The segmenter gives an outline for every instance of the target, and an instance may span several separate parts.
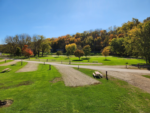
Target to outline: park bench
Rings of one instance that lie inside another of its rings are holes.
[[[100,72],[96,71],[95,70],[95,74],[94,72],[93,75],[94,79],[96,77],[102,78],[103,76]]]
[[[11,71],[11,69],[9,68],[5,68],[7,69],[2,70],[2,73]]]

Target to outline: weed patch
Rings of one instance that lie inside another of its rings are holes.
[[[5,100],[1,101],[0,99],[0,108],[3,107],[9,107],[13,102],[13,100]]]

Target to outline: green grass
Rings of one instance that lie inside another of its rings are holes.
[[[123,81],[117,79],[111,78],[108,82],[104,79],[100,79],[101,84],[94,85],[82,87],[65,87],[63,80],[55,83],[50,82],[56,77],[61,77],[60,73],[52,65],[52,70],[48,70],[49,65],[44,65],[40,64],[37,71],[30,72],[14,73],[19,69],[26,65],[28,63],[24,62],[22,67],[20,61],[14,66],[0,66],[0,71],[7,67],[13,70],[9,72],[5,73],[0,73],[0,100],[8,99],[12,99],[14,100],[13,104],[9,107],[0,108],[0,113],[100,113],[98,112],[105,113],[126,113],[133,112],[131,113],[146,112],[150,112],[150,94],[144,92],[134,87]],[[78,70],[86,74],[91,77],[93,70],[85,69],[80,69]],[[28,85],[24,85],[27,81]]]
[[[150,78],[150,75],[141,75],[147,78]]]
[[[78,57],[72,56],[69,58],[66,56],[58,56],[60,57],[56,56],[54,57],[50,55],[46,57],[39,57],[39,59],[34,58],[30,58],[30,60],[39,60],[44,62],[45,61],[48,59],[49,62],[60,62],[62,61],[64,63],[69,63],[69,60],[71,60],[72,64],[76,62],[77,63],[91,63],[95,62],[102,63],[104,65],[126,65],[126,63],[127,61],[129,66],[130,65],[141,63],[145,63],[145,60],[141,59],[132,59],[119,57],[115,57],[111,56],[107,57],[106,61],[105,58],[106,57],[100,56],[92,56],[88,57],[88,59],[85,57],[81,57],[81,60],[78,59]],[[89,58],[89,62],[88,60]]]
[[[12,61],[14,60],[6,60],[6,64],[7,63]],[[5,62],[5,61],[1,62],[0,63],[0,64],[4,64]]]

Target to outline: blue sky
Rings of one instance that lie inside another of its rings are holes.
[[[6,36],[14,36],[17,34],[28,34],[32,37],[34,35],[42,35],[48,38],[56,37],[61,36],[68,34],[74,34],[78,32],[83,33],[81,32],[86,31],[98,29],[107,29],[111,26],[120,26],[125,22],[130,21],[133,19],[131,18],[136,18],[140,21],[142,21],[148,17],[150,17],[150,0],[0,0],[0,44],[3,43]]]

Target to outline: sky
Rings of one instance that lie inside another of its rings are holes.
[[[148,17],[150,17],[150,0],[0,0],[0,44],[6,43],[5,42],[5,38],[8,36],[13,36],[23,34],[27,34],[31,36],[31,37],[35,35],[42,35],[48,38],[63,36],[69,34],[73,35],[77,33],[77,32],[81,33],[85,31],[93,30],[98,29],[107,29],[111,26],[115,26],[119,27],[120,26],[124,23],[132,20],[132,18],[137,18],[141,22]]]

